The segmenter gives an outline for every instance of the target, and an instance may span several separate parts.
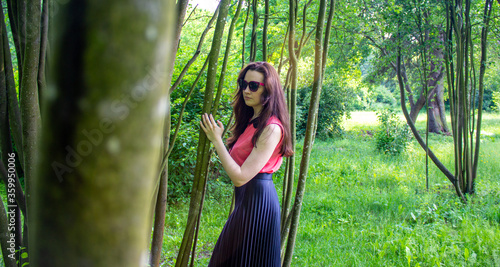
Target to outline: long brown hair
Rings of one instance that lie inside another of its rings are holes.
[[[282,156],[287,157],[293,154],[290,129],[289,115],[285,101],[283,89],[278,75],[274,67],[270,64],[266,62],[252,62],[245,66],[239,73],[238,79],[243,79],[249,70],[256,71],[263,74],[264,78],[264,91],[261,96],[261,102],[263,106],[258,118],[253,121],[256,131],[252,138],[253,145],[256,146],[256,142],[262,133],[267,124],[267,121],[273,116],[277,117],[283,126],[282,144],[280,152]],[[243,95],[243,91],[238,88],[232,103],[235,119],[235,123],[231,129],[232,135],[228,140],[228,147],[232,148],[240,136],[245,130],[254,114],[253,108],[245,104]]]

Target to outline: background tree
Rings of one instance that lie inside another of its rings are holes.
[[[365,23],[368,27],[364,29],[363,34],[370,44],[377,48],[377,58],[381,57],[382,60],[374,62],[376,68],[368,78],[369,82],[375,82],[377,77],[394,77],[396,72],[395,39],[396,30],[408,37],[403,39],[405,48],[403,52],[406,59],[403,63],[401,73],[405,82],[405,88],[410,106],[410,117],[414,123],[422,109],[427,103],[431,108],[429,114],[430,122],[430,131],[438,133],[442,132],[447,133],[449,132],[445,117],[443,80],[445,76],[444,59],[444,28],[442,16],[444,11],[435,3],[427,1],[403,1],[395,5],[387,2],[373,1],[366,3],[360,10]],[[395,27],[397,20],[393,14],[400,14],[406,17],[398,28]]]
[[[401,104],[403,112],[412,131],[421,146],[428,151],[430,157],[436,165],[446,176],[454,186],[458,196],[465,202],[467,201],[465,194],[474,194],[474,189],[479,153],[482,113],[482,100],[484,89],[483,79],[486,68],[487,44],[487,38],[492,8],[492,0],[485,0],[482,18],[482,23],[476,27],[471,23],[470,16],[474,8],[481,8],[473,5],[470,0],[453,2],[445,1],[447,20],[446,34],[447,38],[446,55],[445,59],[451,112],[455,159],[455,174],[451,173],[428,148],[417,131],[406,109],[404,102],[404,80],[401,75],[402,61],[400,53],[398,56],[398,79],[402,97]],[[481,32],[480,45],[481,56],[479,64],[480,68],[479,78],[474,75],[476,67],[474,60],[473,37],[474,31]],[[476,107],[474,99],[477,89],[479,93],[479,101]],[[401,52],[401,41],[398,48]]]

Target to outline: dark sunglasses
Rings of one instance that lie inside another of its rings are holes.
[[[250,91],[255,92],[258,90],[259,86],[264,86],[265,84],[260,82],[254,81],[252,81],[248,82],[243,79],[238,79],[238,83],[240,90],[244,91],[247,87],[248,85],[250,90]]]

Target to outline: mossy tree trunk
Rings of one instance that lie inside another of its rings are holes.
[[[165,0],[125,1],[110,0],[105,2],[72,0],[60,5],[54,25],[53,51],[49,91],[45,95],[43,130],[32,194],[30,221],[30,266],[145,266],[151,229],[149,209],[157,175],[161,146],[163,121],[168,108],[166,104],[168,79],[164,72],[173,46],[174,2]]]

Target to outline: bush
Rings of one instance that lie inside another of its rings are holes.
[[[493,96],[492,98],[494,105],[492,109],[498,111],[496,112],[500,112],[500,91],[496,92],[493,92]]]
[[[352,104],[349,99],[352,95],[349,91],[337,86],[330,84],[326,84],[322,90],[319,102],[317,126],[316,131],[316,138],[323,140],[334,138],[342,137],[344,133],[342,123],[345,115],[349,115],[349,108]],[[298,91],[297,102],[297,136],[300,138],[304,137],[307,123],[311,94],[311,88],[304,88]]]
[[[392,110],[387,109],[377,113],[378,119],[380,123],[379,127],[375,133],[376,145],[377,150],[381,151],[387,154],[395,155],[399,154],[406,149],[411,137],[409,127],[402,121],[398,117]]]

